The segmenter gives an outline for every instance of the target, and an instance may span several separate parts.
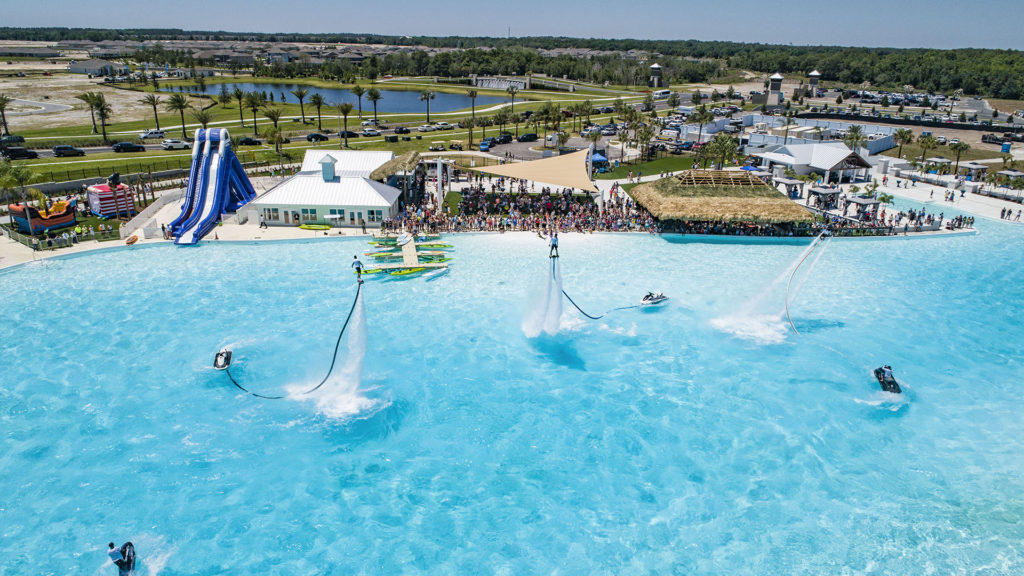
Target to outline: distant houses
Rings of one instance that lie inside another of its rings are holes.
[[[123,74],[127,72],[127,68],[123,64],[102,59],[91,59],[87,60],[72,62],[68,67],[69,73],[110,76]]]

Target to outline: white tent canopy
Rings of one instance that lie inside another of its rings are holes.
[[[587,164],[589,149],[544,159],[525,162],[472,168],[473,170],[506,177],[545,183],[598,193],[599,191],[590,179]]]

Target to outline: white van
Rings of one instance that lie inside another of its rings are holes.
[[[161,139],[161,140],[165,138],[165,133],[163,130],[151,129],[146,129],[140,134],[139,138],[142,139]]]
[[[666,99],[670,96],[671,92],[670,90],[657,90],[652,93],[653,98],[656,100],[662,100]]]

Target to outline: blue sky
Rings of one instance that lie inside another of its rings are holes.
[[[853,0],[760,0],[704,1],[678,0],[615,1],[601,0],[484,0],[476,3],[463,0],[370,1],[304,0],[293,2],[274,0],[51,0],[28,2],[3,1],[3,26],[134,27],[269,32],[365,32],[411,35],[458,35],[505,36],[510,28],[513,36],[550,35],[613,38],[728,40],[771,43],[906,47],[1024,49],[1024,4],[1019,0]]]

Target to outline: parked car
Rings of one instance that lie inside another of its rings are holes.
[[[4,147],[0,152],[5,157],[12,160],[21,159],[31,159],[38,158],[38,153],[34,150],[28,149],[24,147]]]
[[[397,134],[408,134],[410,133],[410,129],[406,127],[402,126],[399,126],[394,128],[394,133]]]
[[[365,128],[361,131],[361,135],[365,137],[374,137],[382,135],[379,130],[372,128]]]
[[[604,128],[600,131],[601,135],[606,136],[613,136],[617,134],[617,130],[615,128],[607,127],[609,128]]]
[[[85,154],[84,150],[68,145],[58,145],[51,148],[55,157],[76,156],[84,156]]]
[[[147,129],[142,132],[139,136],[140,139],[161,139],[161,140],[165,138],[165,133],[163,130],[151,129]]]
[[[261,145],[263,141],[250,137],[246,136],[239,139],[237,144],[240,146]]]
[[[432,132],[436,130],[437,129],[433,126],[428,124],[425,124],[418,127],[418,131],[421,132]]]
[[[379,124],[379,120],[377,119],[368,119],[361,122],[361,126],[364,127],[378,126]]]
[[[952,138],[954,139],[949,140],[949,144],[952,145],[959,144],[960,142],[961,141],[957,138]]]
[[[189,143],[181,140],[173,139],[168,139],[161,142],[161,148],[165,150],[186,149],[191,149],[192,145]]]
[[[449,130],[454,128],[454,126],[444,121],[439,121],[434,125],[437,130]]]
[[[117,153],[128,152],[145,152],[145,147],[141,144],[133,142],[120,142],[112,145],[112,150]]]
[[[517,139],[518,142],[533,142],[538,140],[538,135],[535,133],[526,133],[520,135]]]
[[[339,138],[357,138],[360,136],[359,133],[349,130],[347,131],[343,131],[339,132]]]
[[[490,147],[490,146],[489,142],[485,141],[483,141],[479,143],[479,151],[485,152],[489,151]]]
[[[17,135],[9,135],[0,138],[0,145],[5,146],[16,144],[23,144],[25,141],[24,137]]]
[[[513,134],[505,132],[500,134],[495,141],[499,144],[505,144],[513,142]]]
[[[329,140],[328,135],[319,133],[311,133],[306,136],[306,140],[309,142],[321,142]]]
[[[944,136],[937,136],[935,139],[938,144],[941,145],[946,145],[947,143],[947,138]]]

